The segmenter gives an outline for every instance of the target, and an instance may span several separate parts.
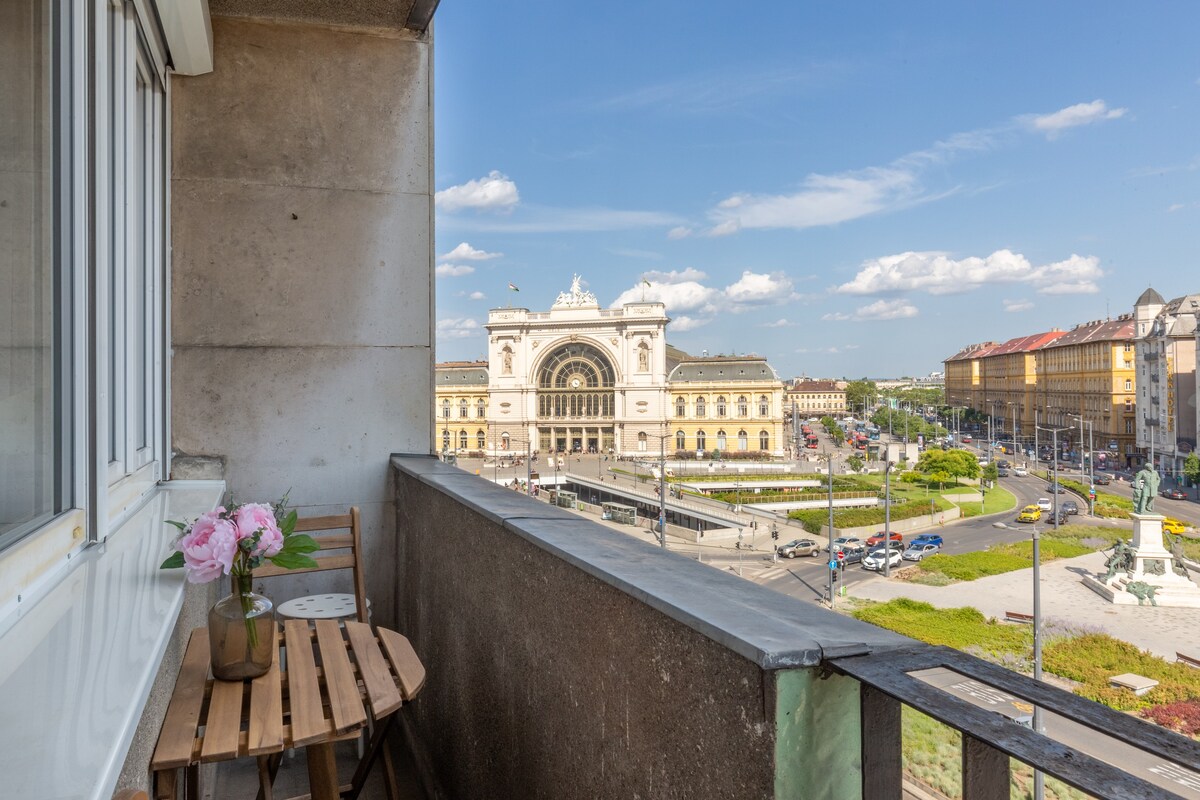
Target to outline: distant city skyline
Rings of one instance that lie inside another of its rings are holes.
[[[633,26],[600,19],[574,4],[538,2],[517,7],[462,0],[439,9],[436,53],[437,359],[483,358],[487,309],[510,303],[543,311],[578,272],[605,307],[646,296],[668,305],[670,343],[688,352],[754,352],[766,357],[782,377],[925,376],[967,343],[1007,339],[1126,313],[1148,284],[1168,298],[1197,290],[1194,231],[1200,214],[1200,148],[1194,135],[1200,116],[1200,70],[1189,53],[1200,9],[1185,3],[1159,4],[1157,16],[1079,2],[979,7],[811,7],[761,3],[715,34],[703,22],[722,18],[715,2],[661,2],[641,10]]]

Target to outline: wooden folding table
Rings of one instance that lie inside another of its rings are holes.
[[[375,725],[363,759],[344,798],[356,798],[377,755],[388,753],[382,742],[393,713],[417,695],[425,681],[425,671],[407,639],[399,633],[361,623],[318,620],[312,628],[305,620],[287,620],[277,641],[272,666],[266,674],[248,681],[224,681],[211,678],[208,631],[204,628],[193,629],[150,767],[156,778],[156,798],[175,800],[180,797],[177,769],[185,768],[187,800],[198,797],[198,765],[250,757],[258,758],[261,796],[269,798],[278,756],[285,748],[306,748],[312,800],[337,800],[340,796],[334,761],[333,742],[356,737],[370,721]],[[286,670],[280,668],[280,651],[286,655]]]

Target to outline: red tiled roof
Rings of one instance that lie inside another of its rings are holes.
[[[1064,335],[1064,331],[1050,331],[1048,332],[1019,337],[1010,340],[995,348],[986,355],[991,356],[1005,355],[1015,353],[1029,352],[1045,346],[1054,340]]]
[[[946,359],[945,362],[966,360],[979,357],[986,354],[993,348],[999,345],[994,342],[986,342],[967,346],[954,355]]]
[[[1104,320],[1080,324],[1073,329],[1052,340],[1041,345],[1041,349],[1093,342],[1130,340],[1134,338],[1135,325],[1131,315],[1125,315],[1114,320]]]

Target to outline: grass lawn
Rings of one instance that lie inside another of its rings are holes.
[[[1032,628],[1028,626],[1017,626],[989,620],[975,608],[937,609],[930,604],[899,597],[892,601],[862,607],[852,612],[854,617],[932,644],[948,646],[963,650],[976,648],[995,657],[1022,656],[1032,650]]]
[[[979,502],[971,501],[959,504],[960,510],[963,518],[969,518],[987,514],[999,513],[1014,509],[1017,504],[1016,497],[1010,492],[998,486],[985,491],[982,512]],[[958,504],[951,490],[942,495],[949,501]],[[978,492],[976,488],[963,489],[959,488],[959,492]]]

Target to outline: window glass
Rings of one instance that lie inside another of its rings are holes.
[[[69,314],[64,313],[70,285],[70,220],[69,215],[71,134],[58,99],[70,97],[68,48],[56,46],[56,32],[66,28],[55,14],[55,4],[34,0],[8,0],[0,13],[0,185],[4,202],[0,220],[0,477],[0,548],[40,526],[71,504],[69,426],[63,410],[69,407]]]

